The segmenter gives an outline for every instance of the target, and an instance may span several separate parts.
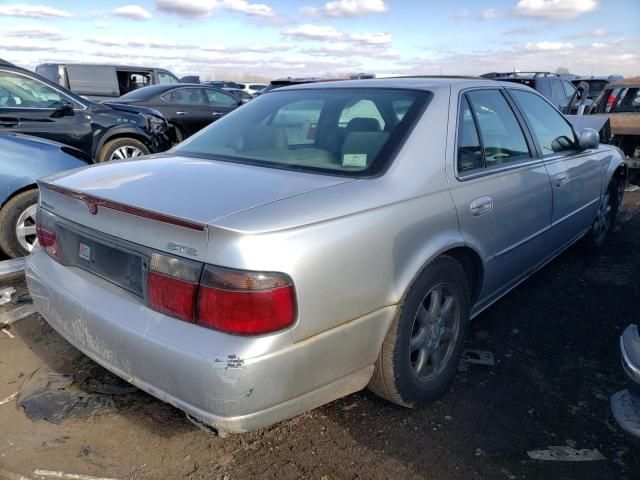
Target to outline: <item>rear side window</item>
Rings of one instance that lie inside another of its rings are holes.
[[[571,151],[577,149],[577,144],[574,132],[568,121],[554,108],[547,102],[534,93],[520,90],[510,90],[511,95],[513,96],[523,114],[527,119],[533,130],[533,133],[541,147],[544,156],[551,155],[565,151]]]
[[[468,108],[464,102],[460,120],[462,130],[461,141],[472,143],[468,145],[459,144],[459,148],[466,147],[465,153],[459,159],[459,167],[462,166],[461,171],[482,167],[489,168],[530,158],[530,152],[523,132],[514,113],[502,93],[498,90],[478,90],[469,92],[465,95]],[[477,143],[473,136],[474,130],[471,125],[471,121],[475,122],[475,129],[481,140],[482,149],[481,153],[482,157],[480,163],[477,158]],[[470,108],[471,116],[463,109]],[[472,157],[468,156],[470,151],[473,152]],[[473,168],[469,161],[473,160]]]
[[[466,96],[463,96],[460,108],[458,126],[458,172],[464,172],[478,169],[484,166],[482,150],[474,118]]]
[[[566,94],[562,86],[562,82],[558,79],[551,79],[551,83],[552,95],[553,98],[559,100],[565,99],[567,95]]]
[[[314,88],[310,89],[276,90],[260,96],[217,121],[201,133],[182,143],[177,150],[180,154],[282,169],[327,173],[352,177],[369,176],[382,171],[391,160],[399,145],[410,132],[432,94],[426,91],[373,88]],[[409,102],[409,106],[400,121],[394,112],[393,103],[398,101]]]
[[[236,98],[229,94],[215,90],[210,89],[206,89],[205,91],[207,98],[209,104],[214,106],[225,107],[234,107],[238,105],[238,101]]]
[[[201,92],[199,88],[187,88],[183,89],[179,89],[175,90],[168,96],[168,100],[172,103],[179,104],[204,105],[205,103],[204,99]]]
[[[626,88],[622,89],[615,102],[610,110],[612,112],[620,112],[633,113],[640,112],[640,88],[634,88]]]

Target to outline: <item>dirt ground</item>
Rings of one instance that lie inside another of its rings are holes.
[[[497,361],[495,367],[473,366],[459,374],[446,395],[427,409],[411,410],[395,407],[365,390],[270,428],[220,439],[195,428],[181,412],[141,392],[113,397],[116,410],[87,418],[68,418],[57,425],[45,421],[31,422],[13,400],[0,406],[0,469],[35,479],[34,469],[57,470],[71,473],[126,479],[287,479],[312,478],[320,480],[339,479],[417,478],[426,479],[640,479],[640,450],[620,433],[609,410],[609,395],[623,388],[624,381],[618,354],[618,337],[627,324],[640,321],[638,310],[640,295],[640,192],[627,193],[616,232],[605,252],[591,257],[575,246],[473,321],[467,347],[492,351]],[[34,315],[13,325],[14,340],[0,333],[0,400],[19,390],[25,378],[41,366],[80,377],[99,368]],[[527,451],[561,445],[599,450],[607,460],[587,462],[549,462],[529,459]]]

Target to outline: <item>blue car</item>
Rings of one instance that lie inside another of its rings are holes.
[[[36,225],[35,221],[38,199],[37,180],[63,171],[86,166],[93,163],[91,157],[77,149],[44,139],[16,134],[0,134],[0,249],[8,256],[14,258],[29,254],[36,243]]]

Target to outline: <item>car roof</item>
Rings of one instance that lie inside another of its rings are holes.
[[[80,62],[78,63],[68,62],[58,63],[52,62],[48,62],[37,65],[39,66],[50,65],[77,66],[86,67],[109,67],[121,69],[129,69],[152,70],[156,70],[169,71],[166,69],[157,67],[149,66],[132,65],[114,64],[90,63],[84,63]]]
[[[134,90],[128,93],[139,92],[144,93],[148,99],[156,95],[165,93],[166,92],[178,88],[188,87],[211,88],[216,88],[211,86],[207,85],[192,83],[174,83],[170,84],[159,84],[151,85]]]
[[[478,77],[460,77],[420,76],[418,77],[401,77],[378,79],[361,79],[306,83],[278,88],[277,91],[287,90],[310,89],[345,88],[389,88],[426,90],[448,86],[454,86],[461,88],[475,86],[492,86],[501,85],[511,86],[510,84],[498,82],[489,79],[485,79]]]
[[[609,84],[606,88],[630,87],[640,87],[640,76],[636,76],[638,77],[633,77],[627,78],[623,80],[613,82]]]

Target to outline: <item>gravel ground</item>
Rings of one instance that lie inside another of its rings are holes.
[[[640,479],[640,450],[620,433],[609,411],[609,396],[624,386],[618,354],[618,337],[627,323],[638,322],[640,223],[640,192],[627,194],[615,236],[603,253],[588,257],[578,246],[570,250],[473,321],[467,347],[494,352],[495,367],[471,366],[459,375],[443,398],[423,410],[409,410],[390,405],[365,390],[265,430],[222,438],[209,435],[190,424],[181,412],[141,392],[113,397],[116,410],[86,418],[68,418],[56,425],[45,421],[31,422],[13,400],[0,406],[0,477],[13,478],[9,471],[35,480],[34,469],[57,470],[71,473],[126,479],[235,479],[258,478],[281,479],[315,478],[319,480],[340,479],[412,478],[433,479]],[[30,373],[43,367],[75,375],[77,380],[100,371],[99,367],[78,352],[35,315],[12,326],[13,339],[0,334],[0,401],[18,390]],[[526,451],[564,445],[582,449],[598,449],[607,459],[593,462],[550,462],[529,459]],[[12,282],[24,288],[19,276]]]

